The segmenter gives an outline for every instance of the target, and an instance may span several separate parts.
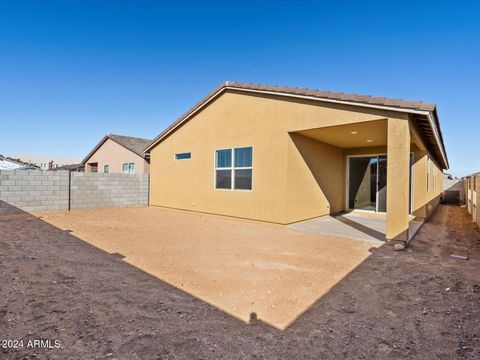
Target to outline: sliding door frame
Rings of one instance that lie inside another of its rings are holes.
[[[345,208],[347,211],[352,210],[360,211],[364,212],[385,214],[387,212],[378,212],[378,178],[379,174],[378,170],[379,164],[378,158],[381,156],[385,156],[387,160],[387,173],[388,171],[388,157],[386,153],[376,153],[374,154],[348,155],[347,154],[346,161],[346,181],[345,196],[346,194],[345,201]],[[350,158],[362,158],[360,157],[371,158],[376,158],[377,160],[376,167],[377,165],[376,174],[376,197],[375,210],[353,209],[349,207],[349,198],[350,194],[349,190],[350,182]],[[387,185],[388,187],[388,182]]]
[[[346,155],[346,167],[345,206],[346,211],[352,210],[361,211],[372,213],[386,214],[386,212],[378,212],[378,178],[379,174],[378,169],[379,164],[378,159],[381,156],[385,156],[387,160],[387,174],[388,172],[388,158],[387,153],[379,153],[375,154],[348,155]],[[366,157],[377,158],[376,200],[375,211],[371,210],[353,209],[349,208],[349,194],[350,162],[350,158],[354,158],[356,157]],[[409,205],[410,205],[409,214],[413,214],[414,202],[414,195],[415,173],[414,168],[415,160],[414,153],[411,151],[409,159],[409,178],[410,184],[409,189],[410,195],[409,193],[410,198]],[[387,186],[388,188],[388,181]]]

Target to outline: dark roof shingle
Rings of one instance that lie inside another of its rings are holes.
[[[144,149],[151,143],[151,139],[146,139],[134,137],[119,135],[112,134],[108,134],[107,137],[128,149],[140,156],[144,157]]]

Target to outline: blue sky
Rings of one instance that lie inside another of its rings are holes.
[[[82,158],[108,132],[150,138],[154,136],[220,83],[226,80],[305,87],[326,90],[423,100],[437,103],[452,173],[460,175],[480,170],[479,140],[480,128],[479,90],[480,78],[480,2],[387,2],[286,2],[237,2],[69,1],[2,1],[0,7],[0,154],[9,155],[22,153]]]

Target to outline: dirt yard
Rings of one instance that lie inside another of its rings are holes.
[[[465,209],[452,206],[441,206],[423,227],[405,252],[394,252],[391,247],[379,243],[322,236],[294,231],[281,226],[193,213],[158,209],[124,209],[33,215],[21,214],[0,216],[0,271],[3,277],[0,293],[0,339],[39,339],[60,340],[60,347],[52,349],[30,348],[0,349],[0,358],[102,359],[209,358],[359,358],[478,359],[480,355],[480,233],[468,218]],[[470,256],[468,261],[451,259],[452,253]]]
[[[109,253],[122,254],[124,261],[189,294],[210,304],[248,324],[252,312],[262,321],[283,330],[317,300],[371,254],[370,249],[381,246],[383,241],[360,241],[296,231],[283,226],[220,216],[160,208],[146,208],[100,209],[42,215],[43,220]]]

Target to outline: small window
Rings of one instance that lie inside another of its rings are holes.
[[[104,173],[109,173],[109,165],[104,165],[104,170],[103,168],[104,172],[103,170]]]
[[[252,190],[252,163],[253,151],[252,147],[246,147],[242,148],[216,150],[215,167],[215,189],[246,190]]]
[[[176,153],[175,156],[175,160],[184,160],[191,159],[191,153],[189,152],[187,153]]]
[[[135,164],[133,163],[124,163],[123,166],[123,173],[128,174],[134,174],[135,172]]]

